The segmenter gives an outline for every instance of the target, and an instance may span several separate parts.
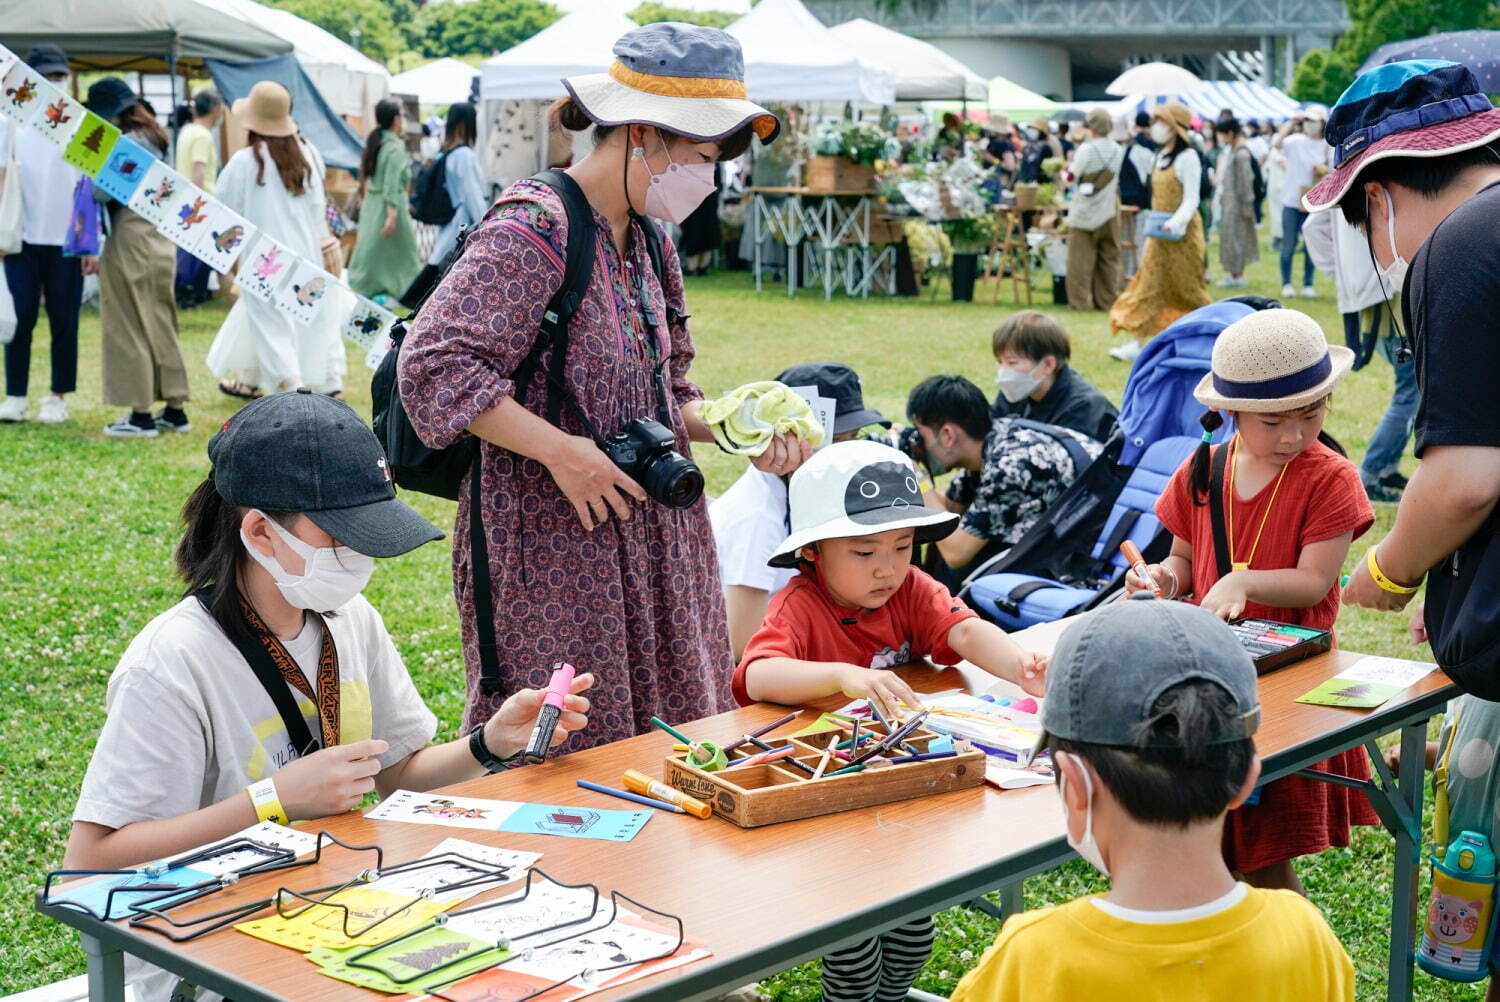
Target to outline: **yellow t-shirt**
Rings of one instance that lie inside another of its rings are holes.
[[[180,128],[177,141],[176,170],[191,181],[193,177],[193,164],[204,163],[204,180],[202,187],[207,194],[214,194],[215,182],[218,172],[218,148],[214,135],[205,127],[194,122],[189,122]]]
[[[1104,912],[1089,898],[1011,917],[976,967],[961,980],[950,1002],[1015,1002],[1117,999],[1145,1002],[1232,1000],[1236,1002],[1352,1002],[1355,993],[1352,962],[1315,905],[1292,891],[1248,888],[1241,899],[1228,908],[1204,917],[1162,924],[1129,921]]]

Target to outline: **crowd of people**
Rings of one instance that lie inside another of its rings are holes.
[[[858,373],[838,362],[800,362],[776,376],[834,401],[831,443],[778,433],[719,499],[677,498],[612,450],[623,437],[679,470],[696,445],[720,445],[704,417],[681,261],[656,219],[681,225],[717,188],[717,165],[776,139],[782,123],[745,96],[740,44],[717,30],[670,23],[640,26],[616,42],[614,71],[570,77],[552,121],[594,142],[559,185],[519,180],[489,206],[475,182],[473,107],[453,106],[441,151],[455,219],[478,224],[446,273],[423,267],[412,236],[401,108],[383,103],[365,149],[351,283],[365,294],[425,301],[397,358],[398,396],[417,435],[430,449],[473,446],[456,513],[452,569],[467,681],[462,739],[442,743],[378,612],[360,595],[376,566],[443,535],[396,496],[382,445],[338,395],[343,373],[337,333],[296,331],[244,298],[228,314],[209,357],[226,393],[255,397],[208,442],[209,473],[186,501],[175,558],[185,597],[142,629],[109,681],[106,718],[76,805],[65,866],[123,867],[217,840],[262,819],[310,819],[350,809],[371,791],[426,790],[518,765],[555,660],[582,665],[555,739],[564,751],[583,749],[760,700],[797,704],[841,693],[898,715],[922,701],[893,668],[914,660],[968,662],[1039,697],[1070,846],[1111,880],[1108,893],[1012,918],[954,995],[959,1001],[1096,996],[1353,999],[1353,965],[1291,866],[1377,819],[1356,790],[1296,776],[1261,784],[1253,737],[1261,719],[1253,664],[1219,621],[1249,615],[1330,630],[1344,601],[1393,611],[1407,606],[1430,570],[1452,563],[1413,626],[1459,681],[1481,692],[1497,666],[1449,657],[1452,611],[1483,583],[1500,483],[1500,420],[1485,361],[1497,353],[1471,321],[1500,311],[1500,116],[1462,65],[1424,60],[1371,70],[1330,110],[1265,134],[1225,116],[1205,136],[1182,105],[1161,104],[1120,144],[1106,115],[1085,120],[1080,143],[1033,122],[1022,137],[998,127],[983,151],[1021,181],[1050,155],[1070,156],[1079,298],[1137,339],[1206,302],[1206,230],[1220,227],[1230,288],[1255,256],[1264,171],[1276,164],[1283,279],[1305,234],[1304,294],[1313,289],[1312,262],[1329,262],[1357,349],[1330,344],[1314,319],[1285,306],[1260,309],[1224,329],[1196,394],[1205,441],[1172,476],[1155,509],[1172,542],[1166,559],[1126,578],[1125,599],[1071,626],[1050,658],[1024,648],[953,595],[978,562],[1018,542],[1099,453],[1119,414],[1073,367],[1066,327],[1040,311],[1017,312],[990,335],[996,398],[961,376],[931,375],[909,390],[902,428],[865,402]],[[99,260],[63,258],[52,216],[28,220],[26,246],[4,262],[10,287],[46,300],[54,332],[53,414],[75,387],[77,295],[85,271],[101,274],[107,401],[130,410],[109,435],[187,430],[171,245],[131,211],[114,204]],[[302,254],[321,255],[328,232],[322,161],[298,133],[286,89],[264,82],[234,108],[251,138],[213,178],[225,203]],[[831,952],[822,962],[822,996],[835,1002],[904,998],[932,950],[927,917]],[[1395,364],[1414,350],[1419,378],[1402,382],[1361,469],[1323,429],[1335,388],[1378,349]],[[92,85],[87,106],[163,157],[168,144],[157,120],[122,80]],[[1495,772],[1470,760],[1448,776],[1451,823],[1492,830]],[[1150,207],[1139,268],[1117,295],[1113,199],[1143,197]],[[1339,586],[1350,547],[1373,527],[1372,489],[1405,487],[1394,527]],[[1467,699],[1444,744],[1500,739],[1491,705]],[[568,262],[583,245],[593,271],[562,329],[553,306]],[[283,716],[283,699],[235,665],[272,664],[307,709]],[[1322,771],[1368,781],[1371,763],[1357,750],[1320,764]],[[1362,317],[1400,293],[1403,324],[1392,336]],[[39,214],[70,182],[21,174]],[[1407,485],[1393,479],[1413,420],[1421,466]],[[7,350],[7,402],[25,398],[24,353]],[[68,72],[63,54],[38,46],[27,60],[54,79]],[[207,182],[215,164],[195,141],[178,161]],[[1219,553],[1212,496],[1239,528]],[[220,105],[194,100],[194,124],[210,130]],[[173,983],[155,972],[140,997],[168,999]],[[1236,434],[1210,444],[1225,417]]]

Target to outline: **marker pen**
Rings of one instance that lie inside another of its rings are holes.
[[[1127,539],[1120,544],[1120,550],[1136,575],[1149,584],[1155,596],[1161,598],[1163,594],[1161,589],[1150,575],[1145,561],[1137,546],[1132,541]]]
[[[531,735],[524,753],[524,761],[534,764],[544,762],[562,711],[565,697],[569,694],[575,673],[575,668],[571,664],[559,663],[554,666],[554,670],[540,709],[535,727]]]
[[[701,819],[708,819],[713,812],[710,805],[670,786],[652,779],[645,774],[633,769],[627,769],[623,774],[623,783],[626,790],[641,795],[652,797],[674,805],[682,809],[687,813]]]

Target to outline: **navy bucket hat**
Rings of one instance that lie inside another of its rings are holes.
[[[1379,66],[1360,74],[1331,109],[1324,137],[1333,149],[1334,169],[1303,197],[1303,206],[1310,211],[1320,211],[1338,204],[1366,165],[1390,157],[1441,157],[1485,145],[1500,137],[1500,109],[1495,109],[1468,67],[1447,60],[1402,60]]]

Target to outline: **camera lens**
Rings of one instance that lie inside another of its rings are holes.
[[[640,482],[650,495],[666,506],[674,508],[685,508],[695,503],[702,494],[704,487],[704,478],[697,465],[674,451],[668,451],[657,455],[648,462],[640,478]]]

